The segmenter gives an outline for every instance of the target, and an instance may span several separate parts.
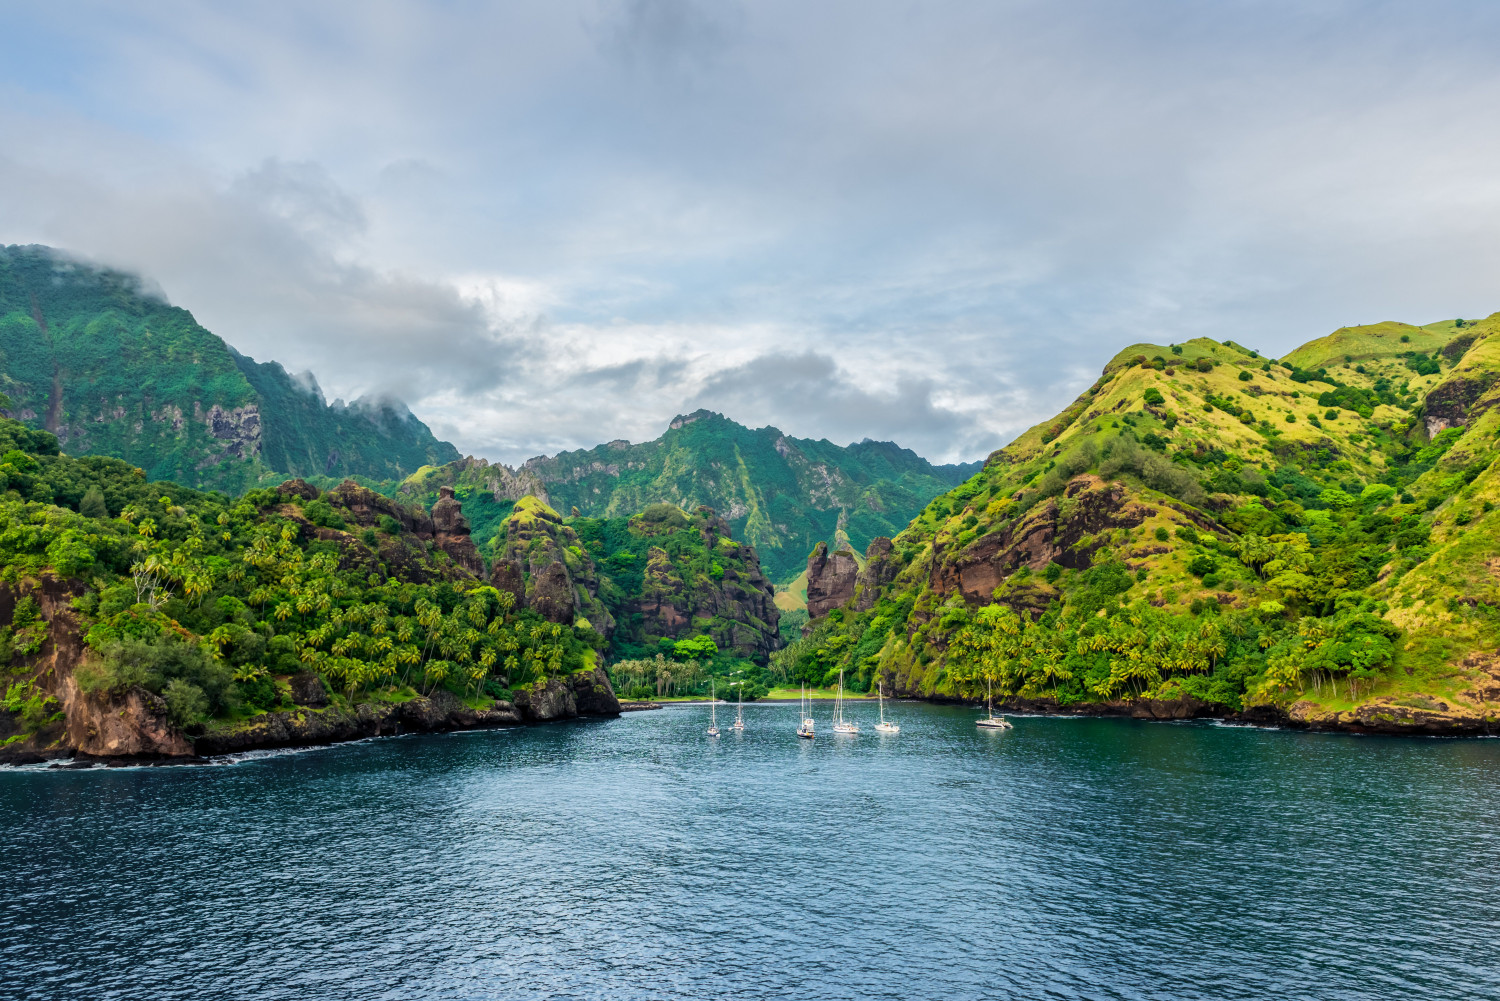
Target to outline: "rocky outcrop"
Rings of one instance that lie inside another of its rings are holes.
[[[484,563],[471,537],[469,521],[463,515],[461,505],[450,486],[442,486],[439,499],[433,506],[431,517],[436,545],[450,556],[456,563],[478,576],[484,576]]]
[[[93,758],[151,760],[192,757],[195,753],[191,743],[184,734],[169,722],[166,701],[140,687],[132,687],[121,693],[97,692],[80,694],[70,702],[67,718],[67,736],[77,758],[89,759]]]
[[[1494,401],[1488,401],[1482,406],[1475,408],[1492,384],[1492,378],[1469,378],[1454,376],[1433,388],[1424,399],[1422,412],[1429,438],[1452,427],[1466,426]]]
[[[527,606],[549,621],[570,626],[574,622],[576,611],[575,588],[564,563],[552,562],[544,565],[534,575],[532,589],[527,598]]]
[[[387,516],[395,520],[403,531],[425,541],[434,538],[435,528],[432,517],[419,508],[408,507],[348,479],[327,493],[325,498],[331,504],[339,508],[347,521],[362,528],[377,527],[381,516]],[[286,492],[284,483],[281,492]]]
[[[892,582],[901,569],[900,557],[895,553],[893,543],[889,538],[881,536],[872,540],[866,550],[864,567],[858,573],[856,583],[855,610],[862,611],[872,608],[878,599],[882,589]]]
[[[617,716],[622,710],[605,671],[601,667],[564,677],[551,679],[515,693],[515,707],[527,722],[545,722],[580,716]]]
[[[1067,483],[1062,500],[1052,498],[1033,508],[1020,518],[956,551],[936,544],[930,579],[932,589],[940,595],[958,591],[970,602],[990,604],[996,588],[1021,566],[1040,571],[1053,561],[1066,568],[1084,569],[1092,565],[1093,554],[1106,542],[1105,534],[1116,528],[1134,528],[1156,513],[1156,509],[1127,499],[1123,486],[1091,475],[1078,476]]]
[[[631,532],[651,536],[657,532],[669,533],[686,522],[696,526],[708,555],[717,563],[722,576],[716,577],[694,568],[689,559],[679,566],[665,548],[649,546],[640,596],[631,604],[631,611],[639,614],[643,636],[676,639],[707,633],[719,648],[752,659],[763,660],[782,645],[779,633],[780,612],[774,603],[775,587],[764,575],[754,547],[734,541],[729,523],[708,507],[699,507],[689,521],[664,522],[656,526],[633,518]]]
[[[490,580],[497,589],[510,591],[517,599],[517,607],[531,608],[552,622],[570,625],[581,619],[606,639],[614,632],[615,620],[598,596],[601,581],[595,565],[580,544],[578,536],[555,511],[532,495],[521,499],[505,522],[503,543],[498,542]]]
[[[215,402],[202,417],[212,437],[223,442],[223,454],[237,458],[246,459],[259,457],[261,453],[261,423],[259,409],[255,403],[227,410]],[[202,407],[195,403],[195,416]]]
[[[301,497],[305,500],[316,500],[320,495],[318,489],[299,477],[287,480],[278,486],[277,492],[285,498]]]
[[[265,713],[241,724],[209,731],[195,740],[194,748],[199,755],[216,755],[250,750],[321,745],[380,736],[390,736],[402,733],[442,732],[516,725],[523,720],[513,704],[499,700],[482,709],[472,708],[447,691],[441,691],[400,704],[364,703],[354,706]]]
[[[328,691],[322,678],[314,671],[304,671],[293,676],[289,680],[292,701],[297,705],[310,708],[325,708],[330,702]]]
[[[820,619],[833,609],[844,605],[855,597],[858,573],[858,567],[852,550],[841,550],[830,553],[826,542],[819,542],[809,557],[807,567],[807,609],[810,620]]]

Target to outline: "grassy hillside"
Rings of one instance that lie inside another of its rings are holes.
[[[196,322],[190,313],[143,291],[136,277],[75,263],[45,247],[0,247],[0,390],[10,397],[9,413],[29,425],[55,434],[69,453],[115,456],[143,469],[149,478],[238,492],[273,474],[399,478],[425,463],[457,459],[454,447],[438,440],[398,402],[363,400],[329,406],[310,379],[293,379],[276,363],[260,364],[242,356]]]
[[[474,523],[476,541],[488,538],[506,515],[509,503],[528,493],[540,496],[565,515],[574,510],[586,517],[627,517],[655,503],[670,503],[688,512],[707,505],[729,520],[736,537],[756,546],[768,576],[781,583],[800,573],[808,550],[819,541],[832,540],[841,532],[862,549],[872,538],[897,532],[931,499],[972,473],[978,466],[934,466],[911,451],[887,442],[863,442],[847,446],[786,436],[774,428],[749,429],[715,413],[700,411],[674,420],[662,438],[639,444],[617,441],[584,450],[529,460],[517,470],[473,460],[417,471],[402,487],[401,496],[420,501],[433,497],[442,485],[453,486]]]
[[[1064,703],[1199,701],[1237,709],[1258,707],[1318,725],[1462,727],[1489,720],[1500,697],[1500,666],[1490,652],[1500,640],[1500,521],[1495,470],[1500,318],[1480,321],[1346,328],[1275,361],[1239,345],[1202,339],[1175,346],[1134,345],[1113,358],[1098,381],[1064,411],[991,456],[980,473],[929,504],[894,541],[902,569],[869,610],[838,609],[819,622],[812,636],[777,656],[781,674],[820,683],[841,666],[864,688],[878,678],[892,691],[974,698],[990,682],[998,694]]]

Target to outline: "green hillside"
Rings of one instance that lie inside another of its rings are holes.
[[[150,478],[239,492],[270,474],[397,479],[426,463],[449,462],[459,457],[453,446],[439,440],[399,402],[367,400],[329,406],[311,381],[291,377],[277,363],[259,364],[241,355],[195,321],[190,313],[144,292],[134,276],[80,264],[44,247],[0,246],[0,389],[11,398],[9,413],[29,425],[53,432],[68,453],[110,455],[140,466]]]
[[[1173,715],[1213,706],[1318,726],[1459,733],[1487,728],[1500,704],[1500,511],[1496,398],[1500,396],[1499,314],[1486,320],[1346,328],[1273,362],[1242,346],[1200,339],[1178,346],[1135,345],[1116,355],[1098,381],[1063,412],[992,455],[981,472],[934,501],[894,539],[896,567],[839,594],[850,599],[817,622],[813,634],[777,656],[776,669],[786,677],[822,683],[842,666],[857,685],[925,696],[982,697],[987,683],[1014,703],[1088,706]]]
[[[786,436],[774,428],[749,429],[718,414],[700,411],[676,418],[660,439],[638,444],[616,441],[590,449],[531,459],[515,470],[473,459],[416,472],[402,487],[401,496],[426,503],[444,485],[453,486],[475,526],[475,537],[484,545],[519,496],[536,494],[565,515],[575,508],[582,517],[625,518],[655,503],[670,503],[687,512],[708,505],[730,523],[736,537],[756,547],[769,578],[785,583],[802,571],[807,551],[819,541],[843,538],[862,549],[873,538],[898,532],[927,502],[976,470],[979,464],[936,466],[894,443],[867,441],[847,446]]]

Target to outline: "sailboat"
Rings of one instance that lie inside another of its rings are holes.
[[[707,731],[708,735],[715,737],[720,736],[720,731],[716,723],[716,690],[711,681],[711,725]]]
[[[976,725],[981,728],[996,729],[1010,729],[1014,726],[1009,720],[1001,716],[996,716],[992,707],[991,681],[987,676],[987,698],[986,702],[987,716],[977,721]]]
[[[839,685],[836,696],[833,731],[837,734],[857,734],[859,730],[857,724],[845,720],[843,716],[843,687],[842,682],[843,672],[840,668]]]
[[[896,723],[886,721],[883,710],[883,688],[878,686],[878,692],[880,700],[880,722],[876,724],[874,728],[877,732],[888,733],[898,733],[900,729]]]
[[[811,717],[810,702],[807,696],[805,681],[802,687],[802,695],[799,704],[799,726],[797,732],[798,738],[815,739],[814,719]]]
[[[743,712],[743,681],[739,685],[739,699],[736,719],[731,728],[736,731],[744,731]]]

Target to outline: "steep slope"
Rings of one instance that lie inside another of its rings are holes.
[[[1170,716],[1231,713],[1303,725],[1403,732],[1486,732],[1500,710],[1500,663],[1491,653],[1500,639],[1500,529],[1495,400],[1500,394],[1499,314],[1484,321],[1346,328],[1274,362],[1238,345],[1201,339],[1171,348],[1137,344],[1116,355],[1096,384],[1059,415],[992,455],[980,473],[930,504],[884,551],[872,547],[861,571],[850,554],[815,552],[808,566],[809,606],[819,596],[811,635],[777,656],[781,674],[820,683],[841,666],[861,685],[929,697],[981,698],[987,684],[1017,706]]]
[[[328,405],[310,376],[292,378],[276,363],[260,364],[244,357],[194,321],[192,315],[145,292],[138,278],[77,263],[45,247],[0,247],[0,390],[10,397],[9,414],[55,434],[69,453],[111,455],[143,468],[151,478],[238,492],[270,473],[310,476],[397,478],[426,463],[450,461],[459,457],[451,445],[439,441],[398,402],[366,400]]]
[[[476,521],[476,535],[482,539],[506,514],[505,504],[531,493],[565,514],[575,509],[586,517],[625,517],[656,503],[670,503],[688,512],[704,505],[723,513],[737,537],[756,547],[771,579],[784,582],[799,574],[807,550],[819,541],[835,539],[841,533],[861,549],[874,537],[897,532],[926,502],[976,470],[978,464],[937,466],[892,443],[867,441],[843,447],[828,442],[792,438],[771,427],[752,430],[713,412],[701,411],[675,418],[663,437],[640,445],[618,440],[590,449],[531,459],[516,470],[471,459],[436,469],[421,469],[402,486],[402,496],[421,502],[443,485],[452,486],[471,512],[481,509],[483,493],[496,505]]]

